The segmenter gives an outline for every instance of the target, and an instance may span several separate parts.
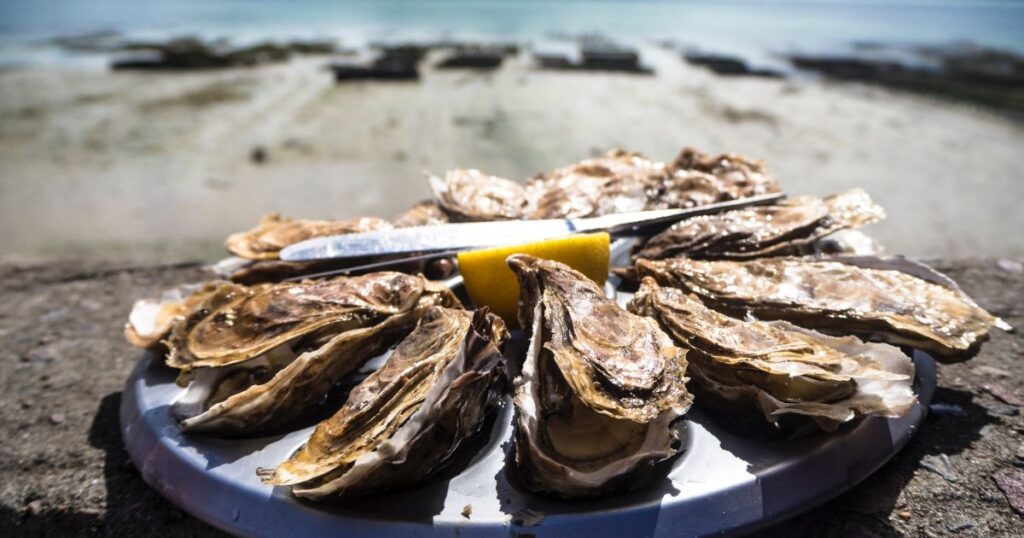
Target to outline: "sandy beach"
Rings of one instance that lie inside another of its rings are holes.
[[[283,64],[190,73],[132,73],[33,67],[0,71],[0,226],[6,239],[0,258],[9,261],[98,258],[145,262],[219,258],[224,235],[252,226],[261,215],[275,210],[289,216],[336,218],[394,214],[428,195],[423,171],[440,172],[453,167],[474,167],[517,180],[617,146],[669,160],[686,144],[711,152],[732,151],[764,159],[788,193],[823,195],[860,185],[888,210],[889,219],[866,230],[891,252],[920,256],[1023,256],[1024,244],[1016,231],[1024,229],[1024,173],[1019,162],[1024,140],[1024,123],[967,105],[852,83],[833,83],[814,79],[725,78],[685,63],[673,52],[652,47],[642,53],[656,75],[537,71],[526,54],[510,60],[494,73],[434,70],[428,56],[420,82],[359,82],[336,85],[324,67],[328,57],[306,55]],[[254,148],[262,148],[267,158],[260,164],[251,158]]]

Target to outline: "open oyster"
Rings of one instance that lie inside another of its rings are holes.
[[[842,259],[781,257],[741,261],[702,261],[680,258],[653,261],[640,259],[636,265],[639,277],[651,276],[661,285],[680,288],[692,292],[717,309],[738,313],[749,312],[762,319],[784,319],[800,325],[838,333],[855,334],[896,344],[904,344],[929,352],[939,361],[952,362],[964,360],[975,354],[992,326],[1009,327],[976,304],[966,294],[947,283],[929,281],[908,273],[905,268],[878,260],[872,268],[866,259],[859,258],[858,265],[844,263]]]
[[[266,484],[291,485],[294,495],[316,499],[334,495],[359,494],[392,489],[412,484],[437,471],[449,461],[458,448],[479,431],[488,412],[499,403],[505,385],[504,364],[500,349],[508,335],[501,319],[482,310],[474,312],[435,307],[429,310],[415,330],[399,344],[383,366],[352,390],[346,403],[335,415],[318,425],[303,448],[275,469],[262,469],[257,472]]]
[[[430,184],[436,201],[453,221],[481,221],[521,219],[527,203],[526,193],[522,185],[510,180],[488,175],[473,169],[458,169],[447,172],[444,179],[434,176],[430,176]]]
[[[677,433],[669,425],[689,408],[693,397],[686,391],[686,352],[676,347],[654,320],[629,313],[605,295],[595,283],[561,263],[522,255],[509,256],[508,263],[519,279],[521,295],[519,315],[521,326],[531,328],[530,344],[521,377],[516,381],[515,403],[517,411],[516,460],[525,484],[532,490],[553,493],[563,497],[594,496],[616,490],[636,488],[651,475],[657,463],[676,455],[678,447]]]
[[[459,302],[447,288],[418,276],[384,272],[360,276],[260,286],[239,292],[239,286],[225,286],[215,291],[174,328],[168,340],[170,352],[166,363],[183,371],[180,381],[188,383],[186,392],[175,402],[172,411],[187,431],[203,431],[224,434],[248,434],[293,418],[321,399],[339,380],[406,334],[432,305],[454,306]]]
[[[831,337],[784,322],[743,321],[709,309],[694,296],[677,289],[661,287],[648,276],[628,306],[629,311],[655,319],[677,344],[688,350],[689,370],[699,391],[698,400],[735,414],[751,408],[758,410],[768,422],[776,423],[785,415],[809,416],[821,428],[829,431],[857,416],[870,415],[898,417],[909,411],[916,399],[911,388],[914,369],[911,360],[897,348],[886,344],[867,344],[852,336],[841,338]]]
[[[215,281],[196,284],[185,284],[165,291],[157,297],[138,300],[134,304],[125,327],[124,334],[129,343],[140,348],[155,350],[163,347],[163,341],[171,331],[174,325],[206,299],[212,293],[224,286],[230,286],[230,283]]]
[[[841,229],[855,228],[881,220],[884,216],[883,210],[872,202],[869,196],[860,188],[821,199],[805,196],[788,199],[772,205],[757,206],[683,220],[651,238],[633,258],[658,259],[680,256],[702,259],[750,258],[784,254],[796,254],[804,252],[812,242]]]
[[[646,187],[652,176],[659,176],[664,173],[664,165],[637,154],[616,148],[599,157],[585,160],[536,177],[529,182],[526,188],[530,204],[527,214],[532,219],[587,217],[613,213],[643,210],[647,203]]]
[[[229,236],[225,243],[226,249],[233,254],[242,258],[256,260],[277,260],[280,252],[286,246],[312,238],[317,237],[372,231],[392,227],[387,221],[375,218],[363,218],[346,221],[337,221],[294,219],[285,218],[275,213],[263,217],[257,227],[245,232],[236,233]]]

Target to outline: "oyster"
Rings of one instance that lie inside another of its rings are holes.
[[[678,289],[661,287],[648,276],[628,306],[630,312],[654,318],[678,345],[688,350],[690,373],[698,390],[698,400],[735,413],[756,408],[769,422],[776,423],[785,415],[809,416],[820,428],[829,431],[857,416],[870,415],[897,417],[909,412],[916,399],[911,388],[914,369],[912,361],[898,349],[886,344],[867,344],[852,336],[841,338],[831,337],[784,322],[743,321],[709,309],[697,298]]]
[[[230,235],[225,242],[226,249],[233,254],[242,258],[256,260],[277,260],[283,247],[312,238],[385,229],[392,227],[387,221],[375,218],[363,218],[347,221],[337,221],[294,219],[285,218],[273,213],[262,218],[259,225],[251,230]]]
[[[526,188],[530,204],[527,214],[529,219],[564,218],[597,216],[612,213],[644,210],[647,203],[646,187],[652,177],[664,174],[664,165],[650,160],[639,154],[622,150],[612,150],[600,157],[586,160],[531,179]]]
[[[508,335],[501,319],[482,310],[474,312],[435,307],[430,309],[413,332],[401,342],[383,366],[352,390],[346,403],[335,415],[318,425],[303,448],[275,469],[259,469],[264,484],[291,485],[294,495],[316,499],[336,495],[359,494],[393,489],[416,483],[445,465],[460,446],[480,430],[485,417],[500,401],[505,383],[505,368],[500,349]]]
[[[453,221],[475,221],[510,220],[523,218],[527,202],[525,189],[519,184],[510,180],[488,175],[473,169],[460,169],[447,172],[444,179],[434,176],[430,176],[430,184],[436,201]]]
[[[652,177],[648,184],[648,209],[684,208],[758,195],[779,192],[780,188],[762,162],[750,160],[737,154],[708,155],[691,148],[684,148],[674,161],[666,166],[667,173]]]
[[[183,371],[178,381],[188,383],[186,392],[175,402],[172,411],[186,431],[203,431],[224,434],[249,434],[290,419],[321,399],[340,379],[404,335],[432,305],[454,306],[459,302],[448,289],[417,276],[385,272],[360,276],[259,286],[240,293],[239,286],[223,287],[212,293],[171,332],[167,364]]]
[[[962,361],[975,354],[992,326],[1009,327],[976,304],[959,289],[930,281],[908,273],[905,268],[880,262],[873,266],[861,257],[857,266],[840,258],[815,258],[781,257],[741,261],[700,261],[683,258],[660,260],[639,260],[636,265],[639,277],[651,276],[660,284],[690,291],[715,308],[729,312],[749,312],[762,319],[784,319],[800,325],[840,333],[851,333],[896,344],[908,345],[928,352],[942,362]]]
[[[408,210],[394,218],[391,223],[395,228],[399,228],[428,225],[446,223],[449,219],[444,211],[437,202],[430,200],[418,202]]]
[[[788,199],[777,204],[752,207],[682,220],[649,240],[633,258],[658,259],[680,256],[702,259],[749,258],[785,254],[796,254],[806,250],[811,243],[838,230],[855,228],[884,219],[884,211],[872,202],[869,196],[859,188],[850,191],[821,199],[805,196]]]
[[[685,388],[686,356],[651,319],[631,314],[603,294],[598,286],[583,275],[560,263],[516,254],[508,258],[508,263],[519,279],[521,295],[519,315],[521,326],[531,328],[531,341],[521,376],[516,382],[515,404],[517,409],[516,460],[525,484],[532,490],[553,493],[563,497],[596,496],[610,491],[636,488],[653,473],[657,463],[674,456],[679,451],[677,434],[669,425],[689,408],[692,398]]]
[[[140,348],[155,350],[163,347],[163,341],[171,331],[173,326],[211,294],[221,287],[230,284],[222,282],[213,281],[196,284],[186,284],[165,291],[155,298],[138,300],[134,304],[125,327],[124,334],[129,343]]]

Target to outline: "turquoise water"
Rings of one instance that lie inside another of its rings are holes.
[[[623,2],[584,0],[540,1],[465,0],[399,1],[254,0],[160,1],[94,0],[0,0],[0,39],[8,45],[55,36],[110,30],[141,37],[193,34],[210,37],[227,37],[237,41],[292,37],[327,37],[352,46],[379,39],[430,39],[441,37],[480,39],[537,39],[556,33],[601,33],[624,40],[667,39],[728,51],[820,51],[845,47],[856,41],[875,41],[890,44],[944,44],[963,41],[1024,52],[1024,2],[895,2],[843,1],[765,2],[653,1]]]

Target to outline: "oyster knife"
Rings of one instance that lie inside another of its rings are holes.
[[[745,198],[691,208],[632,212],[584,218],[500,221],[444,224],[367,232],[316,238],[293,244],[283,249],[279,255],[282,260],[295,262],[332,259],[357,258],[463,250],[508,245],[561,237],[573,234],[606,231],[613,236],[640,235],[646,229],[667,225],[686,218],[774,202],[783,198],[785,194],[777,193]]]

